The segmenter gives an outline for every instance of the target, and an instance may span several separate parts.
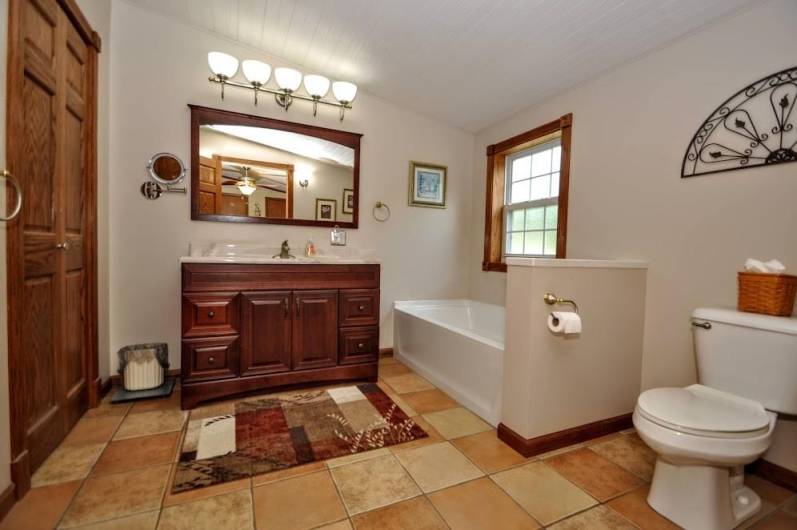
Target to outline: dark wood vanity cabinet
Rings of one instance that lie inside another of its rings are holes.
[[[182,407],[193,408],[198,402],[256,390],[296,384],[307,384],[358,379],[376,380],[379,348],[379,265],[371,264],[252,264],[184,263],[182,267]]]

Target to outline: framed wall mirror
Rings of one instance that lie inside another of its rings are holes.
[[[258,223],[357,228],[359,209],[359,167],[361,134],[190,105],[191,113],[191,219],[196,220],[247,223]]]

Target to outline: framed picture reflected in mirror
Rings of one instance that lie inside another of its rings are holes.
[[[337,201],[332,199],[316,199],[316,220],[323,221],[336,221],[336,215]]]

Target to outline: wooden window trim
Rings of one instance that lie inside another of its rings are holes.
[[[561,259],[566,258],[567,223],[572,126],[573,114],[566,114],[560,118],[495,144],[487,146],[486,153],[487,157],[484,256],[481,270],[488,271],[506,272],[507,267],[503,259],[503,238],[505,187],[505,162],[508,155],[545,141],[547,137],[559,133],[561,144],[561,159],[556,258]]]

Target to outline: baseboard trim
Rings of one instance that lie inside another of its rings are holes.
[[[17,499],[16,498],[15,485],[11,482],[0,494],[0,521],[2,521],[11,509],[15,503]]]
[[[380,348],[379,352],[380,358],[383,357],[392,357],[394,352],[392,347],[388,347],[390,348]]]
[[[110,376],[108,379],[103,382],[100,388],[100,399],[104,398],[111,390],[113,387],[113,380]]]
[[[519,453],[525,457],[529,457],[565,447],[633,427],[632,414],[628,413],[618,416],[570,428],[556,432],[529,439],[523,437],[502,423],[498,425],[497,434],[499,438]]]
[[[114,387],[118,387],[122,386],[122,375],[116,374],[110,377],[109,382],[110,380],[110,385]],[[174,369],[166,370],[166,376],[169,377],[175,377],[173,376],[179,377],[181,372],[182,371],[178,368]]]
[[[754,474],[773,483],[797,493],[797,472],[788,469],[762,459],[759,459],[754,462],[745,466],[745,472]]]

